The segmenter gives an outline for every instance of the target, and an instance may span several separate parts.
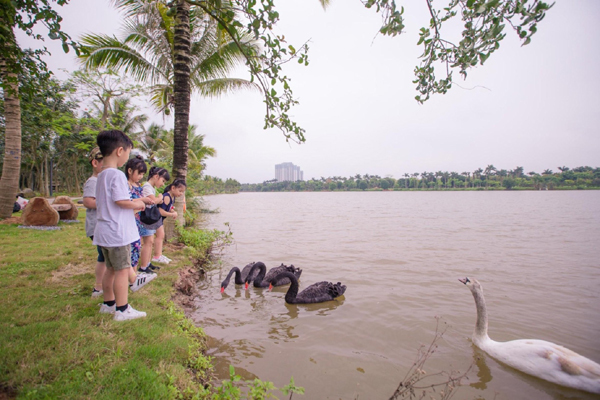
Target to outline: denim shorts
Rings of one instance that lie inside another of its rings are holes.
[[[139,226],[139,231],[140,237],[143,237],[152,236],[155,234],[156,230],[148,229],[143,226]]]
[[[97,246],[96,245],[98,254],[97,261],[97,262],[101,262],[101,263],[105,262],[105,259],[100,247],[101,246]],[[90,238],[93,242],[93,236],[90,236]]]

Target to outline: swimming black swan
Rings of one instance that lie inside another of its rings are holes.
[[[226,289],[233,274],[235,273],[235,284],[241,285],[245,283],[245,282],[248,277],[248,281],[253,281],[259,273],[258,268],[254,269],[252,273],[250,273],[253,267],[256,265],[262,264],[264,267],[264,263],[260,262],[253,262],[248,264],[240,271],[238,267],[233,267],[229,272],[226,278],[221,284],[221,294]]]
[[[283,272],[271,279],[271,283],[275,282],[284,277],[291,279],[291,285],[285,296],[285,301],[290,304],[298,304],[319,303],[333,300],[345,293],[346,287],[339,282],[335,284],[325,281],[319,282],[311,285],[298,294],[298,281],[295,276],[295,275],[289,272]],[[272,290],[272,285],[270,285],[268,290]]]
[[[472,337],[474,344],[499,361],[523,372],[560,385],[594,393],[600,393],[600,364],[559,345],[547,341],[530,339],[515,340],[504,342],[497,342],[490,339],[488,335],[488,317],[482,287],[476,279],[458,279],[470,289],[475,300],[477,312],[477,320],[475,330]]]
[[[247,289],[250,281],[250,277],[254,275],[255,271],[259,269],[258,275],[255,275],[254,280],[254,287],[261,288],[269,287],[269,282],[275,277],[284,272],[288,272],[294,275],[297,280],[301,277],[302,270],[293,266],[294,265],[287,266],[283,264],[277,267],[270,269],[268,273],[266,273],[266,267],[264,263],[255,263],[255,265],[251,268],[249,277],[246,280],[245,288]],[[281,286],[290,284],[290,279],[287,277],[281,277],[274,282],[273,286]]]

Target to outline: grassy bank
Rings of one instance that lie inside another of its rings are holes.
[[[211,361],[203,356],[204,334],[189,321],[172,301],[181,271],[192,265],[190,256],[204,250],[166,248],[165,253],[174,261],[167,266],[162,266],[158,278],[136,293],[130,293],[129,301],[135,308],[148,312],[146,318],[118,323],[114,322],[111,315],[98,314],[99,299],[90,299],[93,282],[96,251],[84,231],[85,211],[79,214],[80,223],[59,223],[60,231],[43,231],[18,228],[16,223],[0,223],[0,398],[92,398],[97,399],[140,398],[157,399],[202,397]]]

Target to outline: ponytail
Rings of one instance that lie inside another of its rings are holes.
[[[166,182],[167,181],[170,180],[170,175],[168,171],[164,168],[153,166],[152,168],[151,166],[148,176],[148,180],[152,178],[154,175],[158,175],[160,177],[164,178]]]
[[[169,191],[174,187],[180,187],[182,186],[187,188],[187,184],[186,184],[185,180],[181,179],[177,179],[174,181],[166,187],[165,186],[164,193],[170,192]]]
[[[125,166],[125,173],[128,180],[130,177],[129,168],[130,170],[131,168],[132,172],[136,171],[140,173],[146,173],[147,169],[147,166],[142,156],[138,154],[134,157],[128,160]]]

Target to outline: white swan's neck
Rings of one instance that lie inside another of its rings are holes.
[[[472,292],[475,301],[477,313],[477,319],[475,329],[473,335],[473,341],[477,344],[482,344],[485,342],[490,341],[488,334],[488,318],[486,306],[485,301],[483,294],[481,290],[474,289]]]

